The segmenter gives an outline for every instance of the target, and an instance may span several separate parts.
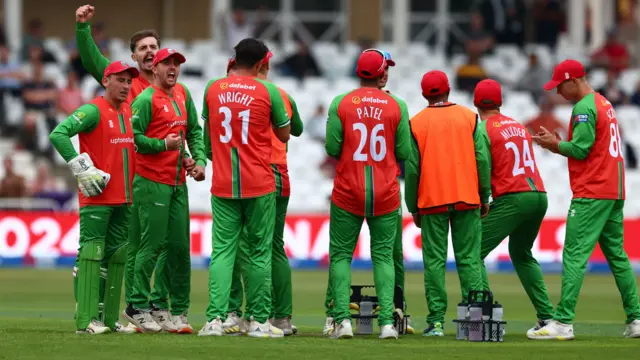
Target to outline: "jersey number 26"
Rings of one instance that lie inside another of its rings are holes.
[[[386,141],[383,135],[379,135],[381,131],[384,132],[384,124],[378,124],[373,127],[370,135],[369,148],[369,153],[374,161],[378,162],[383,160],[386,155]],[[361,133],[359,145],[353,155],[353,161],[361,161],[365,162],[368,161],[368,153],[363,153],[368,137],[368,129],[364,123],[353,123],[353,130]]]

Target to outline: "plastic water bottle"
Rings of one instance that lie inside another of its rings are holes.
[[[483,318],[483,313],[481,305],[478,303],[472,303],[469,307],[469,321],[478,321],[477,323],[468,323],[468,340],[475,342],[483,342],[483,328],[481,323],[478,322]]]
[[[495,324],[492,328],[492,336],[491,341],[498,342],[502,342],[504,333],[504,324]],[[492,312],[492,316],[493,320],[497,322],[503,320],[503,306],[496,301],[493,307]]]
[[[358,319],[357,334],[373,334],[373,318],[360,318]],[[373,316],[373,302],[366,300],[362,300],[359,305],[360,305],[360,316]]]
[[[467,330],[467,324],[460,322],[461,321],[467,320],[468,314],[468,306],[466,302],[463,301],[457,305],[457,315],[456,319],[459,321],[456,324],[456,340],[467,340],[468,335]]]

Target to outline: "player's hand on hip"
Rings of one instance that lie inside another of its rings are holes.
[[[165,139],[165,146],[167,151],[172,151],[180,149],[180,144],[181,146],[182,139],[179,135],[173,134],[169,134]]]
[[[87,153],[82,153],[68,163],[79,184],[79,188],[83,195],[87,197],[97,196],[101,194],[106,187],[110,179],[110,174],[96,168],[91,159]]]
[[[482,204],[481,209],[481,218],[485,218],[488,215],[490,208],[489,204]]]
[[[201,166],[195,166],[191,172],[191,176],[197,181],[201,181],[205,180],[205,171],[203,167]]]
[[[413,221],[416,226],[416,227],[421,228],[421,215],[417,213],[413,213],[415,214],[412,214]]]
[[[196,165],[196,163],[194,159],[184,157],[182,163],[183,168],[190,177],[191,173]]]
[[[84,23],[92,19],[93,16],[95,12],[95,8],[93,6],[89,5],[83,5],[76,10],[76,22]]]

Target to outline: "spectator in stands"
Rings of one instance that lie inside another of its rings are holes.
[[[232,50],[243,39],[252,37],[254,34],[254,26],[246,18],[245,12],[241,8],[236,8],[231,15],[225,18],[226,30],[226,39],[227,43],[226,45],[228,50]]]
[[[76,73],[70,70],[67,74],[67,86],[59,92],[59,97],[57,103],[57,107],[58,113],[64,114],[65,117],[69,115],[85,103],[82,92],[79,86],[78,79]]]
[[[542,95],[544,95],[544,91],[543,87],[548,76],[549,71],[539,63],[538,56],[534,53],[529,54],[529,67],[516,85],[517,90],[525,91],[530,93],[536,102],[539,102]]]
[[[559,0],[535,0],[532,6],[533,15],[535,23],[536,43],[548,45],[553,50],[555,50],[558,38],[562,28],[565,17],[562,10],[562,6]]]
[[[458,68],[456,74],[456,86],[459,90],[470,93],[474,93],[473,92],[477,83],[487,77],[487,74],[479,63],[479,58],[476,54],[470,53],[468,55],[468,59],[467,63]]]
[[[41,161],[37,168],[37,175],[34,181],[31,185],[30,189],[30,193],[34,195],[44,194],[56,192],[64,190],[63,185],[59,179],[54,176],[51,172],[51,167],[46,161]]]
[[[326,136],[326,131],[327,113],[324,104],[320,103],[319,102],[314,113],[307,122],[307,133],[313,140],[318,142],[324,144]]]
[[[618,85],[618,73],[610,69],[607,74],[607,81],[604,87],[597,90],[597,91],[608,99],[614,107],[623,104],[625,101],[625,96],[624,94]]]
[[[259,38],[263,40],[271,40],[271,37],[267,37],[261,36],[267,29],[271,24],[269,17],[269,13],[265,5],[260,5],[256,10],[256,18],[254,30],[253,35],[254,38]]]
[[[626,45],[620,42],[617,37],[617,33],[616,29],[612,29],[607,32],[607,39],[605,44],[599,49],[594,52],[591,57],[591,62],[593,66],[598,67],[605,68],[613,72],[617,75],[628,67],[630,63],[630,55]]]
[[[24,119],[22,123],[22,126],[19,130],[17,138],[17,148],[23,150],[31,152],[35,154],[42,155],[44,152],[40,150],[38,139],[38,135],[37,126],[39,115],[37,112],[30,111],[26,111],[24,115]]]
[[[22,56],[21,56],[23,60],[28,60],[30,56],[30,52],[31,48],[36,47],[40,48],[42,51],[42,61],[48,63],[56,62],[56,61],[53,55],[45,49],[44,44],[43,25],[40,19],[34,19],[29,22],[28,29],[27,33],[23,36],[22,52]]]
[[[56,115],[56,102],[59,97],[56,85],[50,80],[44,78],[44,67],[41,62],[35,61],[31,63],[32,71],[32,77],[27,80],[23,83],[22,91],[24,102],[24,106],[25,110],[40,113],[44,116],[47,127],[47,133],[50,133],[57,126]],[[46,156],[53,156],[50,145],[46,152]]]
[[[290,76],[298,78],[300,80],[307,76],[322,76],[320,69],[314,57],[311,53],[307,45],[302,40],[297,40],[297,48],[296,52],[285,59],[279,66],[283,76]]]
[[[13,160],[9,157],[5,157],[3,162],[5,175],[0,182],[0,198],[19,198],[23,197],[27,195],[27,190],[25,184],[25,178],[19,175],[14,172]]]
[[[357,64],[357,60],[358,60],[361,53],[365,50],[373,48],[375,46],[375,42],[372,40],[368,38],[364,37],[360,37],[358,40],[359,50],[354,59],[352,65],[352,71],[351,76],[355,78],[358,78],[356,72]]]
[[[546,95],[541,97],[539,102],[540,112],[537,116],[525,122],[524,125],[531,134],[537,134],[542,126],[552,132],[557,131],[563,139],[566,139],[568,134],[567,129],[554,113],[555,104],[551,95]]]
[[[466,34],[465,43],[465,49],[466,53],[472,53],[481,55],[488,52],[493,49],[495,40],[493,35],[485,30],[484,25],[484,20],[481,14],[476,12],[472,12],[470,20],[470,31]]]
[[[523,0],[480,0],[475,3],[479,3],[478,10],[482,15],[485,20],[485,29],[495,34],[497,43],[506,44],[514,44],[520,47],[524,46],[524,34],[525,6]]]
[[[11,60],[9,48],[5,45],[0,45],[0,133],[4,133],[7,129],[7,111],[5,101],[5,96],[10,95],[18,98],[21,94],[21,80],[25,77],[18,63]]]

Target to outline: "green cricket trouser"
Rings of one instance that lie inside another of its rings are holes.
[[[614,276],[616,284],[621,295],[627,323],[640,319],[640,308],[635,276],[623,246],[624,238],[623,215],[624,200],[617,200],[574,198],[571,202],[567,220],[563,256],[563,266],[561,298],[554,315],[554,319],[566,324],[571,324],[574,318],[577,301],[582,284],[587,262],[598,242]]]
[[[246,227],[247,236],[246,241],[248,252],[244,262],[241,266],[247,294],[247,300],[245,316],[248,320],[252,315],[257,322],[264,323],[268,320],[272,305],[272,245],[275,221],[276,201],[274,192],[260,197],[247,199],[228,199],[211,196],[213,218],[212,233],[212,252],[209,277],[209,304],[206,312],[207,320],[211,321],[218,317],[225,321],[229,308],[231,287],[236,258],[242,231]]]
[[[349,308],[351,289],[351,263],[363,222],[365,217],[353,214],[341,208],[332,202],[330,212],[330,271],[329,288],[333,288],[335,303],[333,312],[335,321],[339,323],[346,319],[351,319]],[[380,326],[393,324],[393,315],[394,307],[393,300],[395,279],[393,253],[397,230],[397,209],[388,214],[372,217],[366,217],[371,236],[371,254],[373,266],[375,288],[380,308],[378,322]]]
[[[466,299],[469,291],[482,289],[482,282],[480,253],[481,243],[481,222],[479,209],[459,211],[451,210],[447,212],[425,215],[421,216],[422,249],[424,266],[424,279],[425,291],[429,313],[427,317],[427,323],[432,324],[443,321],[447,308],[447,296],[445,284],[445,279],[448,243],[449,223],[451,227],[453,248],[463,299]]]
[[[275,227],[272,244],[272,285],[273,289],[272,294],[272,312],[270,317],[275,318],[284,318],[292,316],[292,293],[291,268],[284,247],[284,233],[289,197],[278,197],[276,199],[276,210]],[[246,228],[243,231],[239,246],[239,251],[236,256],[232,281],[229,308],[229,312],[234,312],[242,317],[242,303],[244,294],[242,281],[242,277],[243,266],[249,253]]]
[[[99,205],[88,205],[80,208],[79,215],[80,225],[79,248],[74,267],[74,297],[77,303],[79,298],[78,289],[78,282],[82,280],[83,275],[79,270],[79,260],[80,254],[85,245],[91,242],[104,242],[104,255],[100,264],[100,279],[95,279],[95,285],[99,287],[97,303],[103,304],[107,274],[108,262],[112,255],[121,247],[127,245],[129,219],[131,211],[129,205],[117,205],[113,206]],[[89,323],[93,319],[82,319],[77,315],[76,320],[78,329],[86,329]]]
[[[509,235],[509,254],[513,265],[523,287],[536,311],[538,319],[546,320],[553,318],[553,307],[549,299],[541,268],[539,264],[532,254],[531,250],[547,210],[548,203],[546,193],[536,192],[523,192],[503,195],[493,201],[488,216],[482,219],[482,238],[481,259],[485,259],[489,253],[494,249]],[[482,262],[483,288],[489,290],[488,278],[486,268]]]
[[[140,229],[140,244],[136,255],[134,267],[134,284],[131,302],[136,309],[148,309],[150,300],[151,278],[162,251],[167,253],[164,276],[171,276],[171,278],[164,277],[162,281],[169,284],[169,292],[171,296],[171,314],[178,315],[188,311],[190,299],[190,280],[191,274],[190,249],[189,210],[187,188],[186,184],[175,186],[158,183],[136,175],[133,184],[133,193],[136,203],[135,207],[139,221]],[[154,300],[154,306],[164,309],[168,309],[168,302],[166,298]]]

